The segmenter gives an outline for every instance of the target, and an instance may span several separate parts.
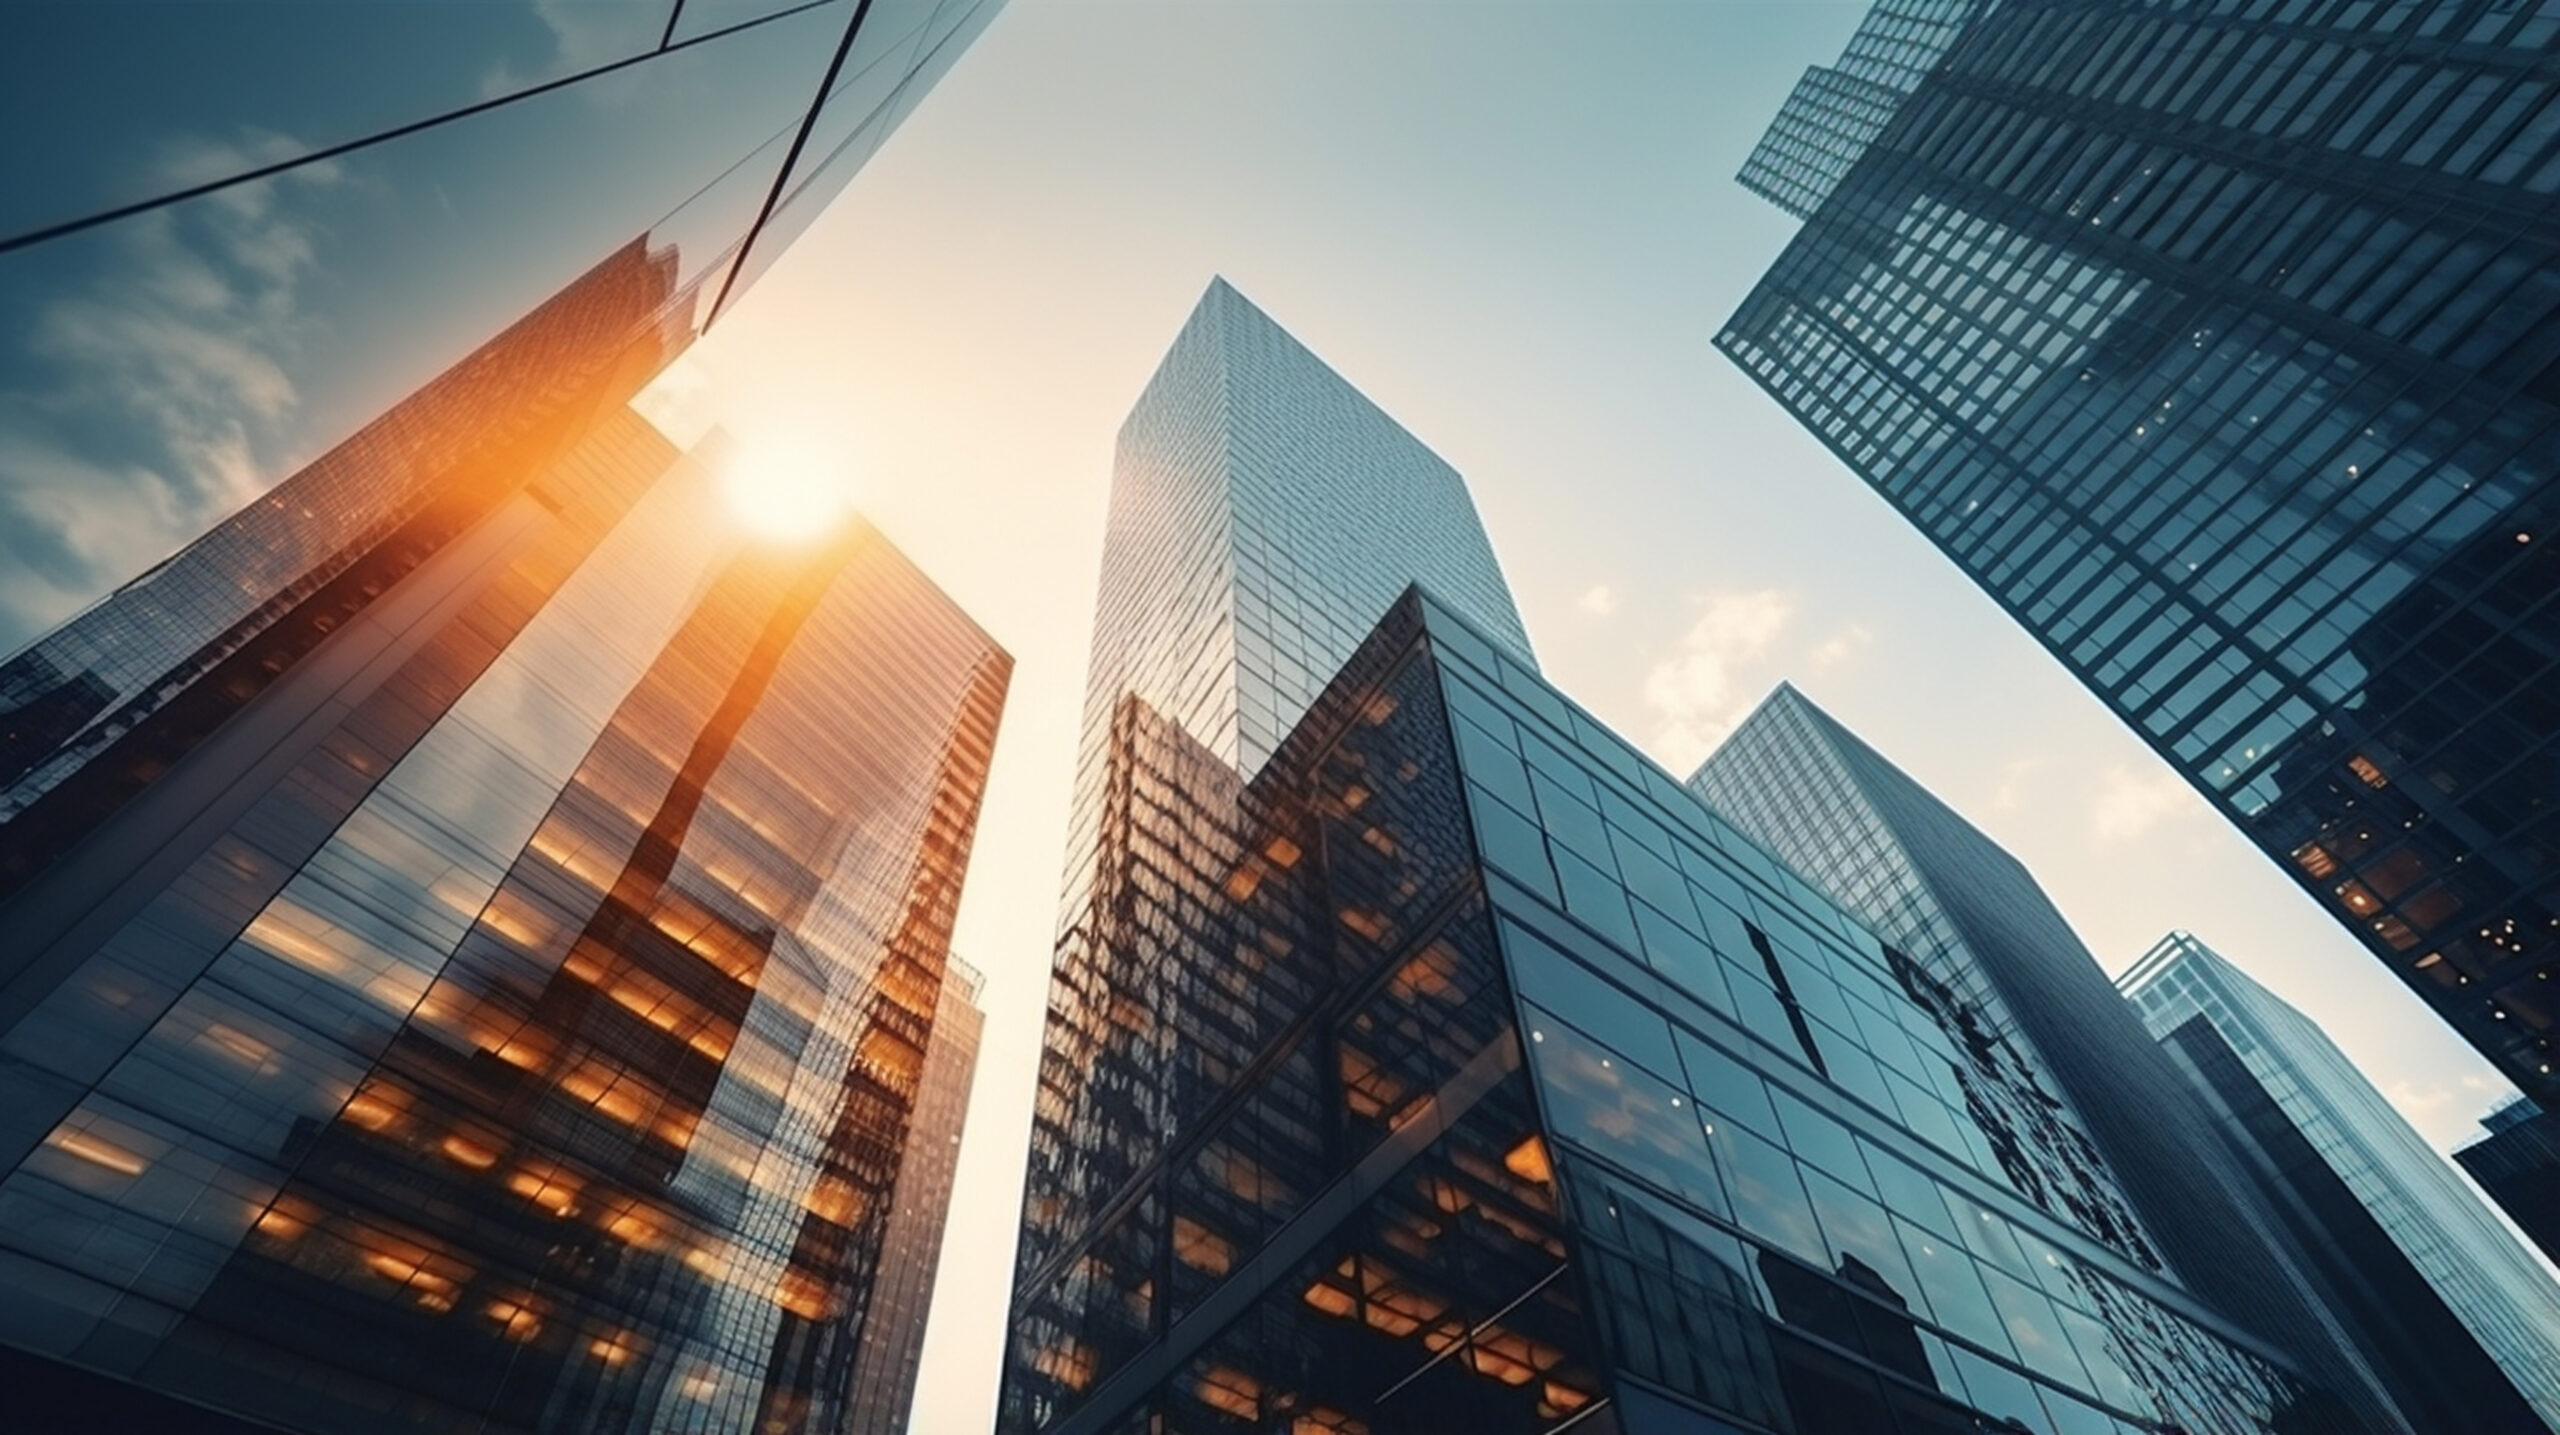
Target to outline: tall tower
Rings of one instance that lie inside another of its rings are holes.
[[[2495,1],[2295,8],[2028,0],[1978,8],[1924,76],[1880,105],[1800,232],[1717,336],[1723,350],[2021,624],[2504,1073],[2547,1105],[2559,1101],[2560,687],[2560,166],[2552,16]]]
[[[1361,1435],[1983,1430],[2313,1432],[2399,1430],[2372,1400],[2326,1392],[2287,1353],[2199,1301],[2162,1267],[2121,1205],[2045,1207],[2024,1167],[2004,1166],[2016,1119],[1974,1099],[2004,1068],[1967,996],[1933,983],[1538,677],[1461,488],[1375,424],[1327,423],[1306,392],[1349,393],[1287,345],[1288,363],[1208,365],[1241,301],[1213,288],[1126,431],[1106,560],[1080,824],[1044,1042],[998,1427],[1008,1435],[1108,1435],[1147,1430]],[[1234,501],[1219,478],[1220,415],[1295,412],[1250,440],[1308,473],[1288,584],[1226,559]],[[1246,645],[1217,637],[1253,590],[1325,667],[1299,680],[1267,746],[1226,725]],[[1429,566],[1361,636],[1333,626],[1342,597],[1395,583],[1394,562]],[[1169,451],[1212,479],[1168,486],[1148,464]],[[1337,445],[1369,434],[1382,462]],[[1442,582],[1483,585],[1444,602]]]
[[[365,534],[351,561],[326,540],[324,572],[273,577],[282,615],[217,657],[142,689],[147,711],[80,753],[0,834],[61,812],[1,906],[0,1331],[16,1415],[187,1429],[205,1407],[292,1431],[553,1431],[841,1428],[864,1349],[911,1339],[920,1301],[874,1305],[877,1289],[917,1278],[903,1194],[949,1152],[916,1118],[951,1058],[936,1033],[949,937],[1010,660],[867,524],[794,546],[753,539],[726,517],[711,460],[682,456],[635,414],[606,409],[553,457],[493,470],[490,493],[438,490],[390,533],[325,483],[285,486],[319,534]],[[267,551],[241,532],[297,524],[260,504],[129,591],[177,609],[169,584],[216,592]],[[423,523],[451,525],[440,543],[403,541]]]
[[[2030,874],[2014,858],[1791,686],[1782,686],[1690,777],[1688,788],[1866,923],[1916,966],[1915,981],[1960,993],[2011,1054],[2019,1078],[2005,1101],[1968,1096],[1994,1108],[2025,1109],[2014,1138],[1994,1148],[2058,1214],[2092,1203],[2112,1220],[2135,1217],[2137,1251],[2155,1252],[2185,1282],[2268,1338],[2285,1341],[2342,1389],[2381,1382],[2360,1353],[2372,1340],[2331,1313],[2332,1295],[2301,1262],[2241,1171],[2219,1153],[2209,1117]],[[2425,1406],[2403,1408],[2425,1430]]]
[[[2117,981],[2153,1036],[2172,1052],[2309,1252],[2337,1268],[2333,1285],[2362,1306],[2365,1320],[2398,1333],[2382,1352],[2413,1380],[2441,1387],[2440,1406],[2470,1430],[2560,1428],[2560,1287],[2488,1213],[2482,1203],[2311,1021],[2185,932],[2166,936]]]

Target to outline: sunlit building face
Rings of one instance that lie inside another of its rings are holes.
[[[424,495],[407,525],[364,522],[336,468],[304,475],[137,586],[37,648],[58,663],[117,631],[150,636],[189,616],[162,586],[213,582],[263,528],[356,539],[317,573],[282,581],[263,630],[176,668],[150,696],[60,734],[1,834],[16,881],[0,918],[13,958],[0,1046],[9,1130],[0,1176],[7,1343],[36,1358],[12,1390],[21,1412],[57,1409],[108,1376],[128,1403],[166,1397],[307,1431],[434,1430],[903,1429],[975,1027],[964,983],[947,983],[949,937],[1010,660],[874,530],[842,511],[777,536],[740,505],[721,456],[688,458],[627,409],[606,409],[575,436]],[[387,425],[433,418],[435,395]]]

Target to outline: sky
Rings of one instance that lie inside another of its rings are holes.
[[[959,922],[959,952],[987,973],[987,1024],[914,1422],[919,1432],[983,1431],[991,1421],[1114,432],[1209,278],[1222,274],[1467,476],[1550,678],[1682,776],[1781,678],[1798,686],[2026,862],[2112,973],[2173,928],[2186,928],[2315,1019],[2440,1150],[2466,1138],[2506,1085],[1967,581],[1712,349],[1711,336],[1795,227],[1730,178],[1804,66],[1835,57],[1864,8],[1844,0],[1521,3],[1492,0],[1016,0],[827,213],[649,397],[679,431],[715,418],[747,446],[823,454],[849,477],[857,502],[1018,660]]]

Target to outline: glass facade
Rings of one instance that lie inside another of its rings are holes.
[[[2378,1345],[2416,1381],[2436,1386],[2437,1428],[2543,1430],[2560,1426],[2560,1288],[2492,1218],[2477,1198],[2313,1023],[2184,932],[2168,935],[2118,980],[2118,986],[2203,1092],[2221,1125],[2300,1227],[2308,1249],[2334,1258],[2345,1286],[2373,1324],[2397,1331]]]
[[[867,524],[792,548],[750,541],[727,515],[710,457],[684,457],[629,409],[610,407],[543,460],[494,444],[494,497],[460,484],[425,497],[429,539],[395,513],[383,538],[371,510],[313,512],[314,529],[373,540],[336,575],[244,574],[243,591],[287,593],[292,617],[153,692],[162,702],[125,737],[185,714],[189,743],[102,746],[0,834],[110,763],[127,791],[0,904],[0,1287],[0,1341],[14,1348],[11,1417],[80,1421],[105,1376],[164,1425],[199,1406],[302,1432],[844,1429],[860,1361],[912,1337],[932,1245],[912,1209],[948,1181],[948,1145],[917,1125],[966,1073],[969,1023],[939,1039],[949,934],[1011,661]],[[166,566],[208,586],[285,515],[257,504]],[[319,504],[336,490],[304,482],[278,491]]]
[[[650,290],[615,295],[614,317],[657,328],[668,353],[732,302],[914,107],[1000,8],[1001,0],[476,0],[222,7],[108,1],[14,6],[0,26],[0,381],[0,651],[16,649],[326,452],[346,483],[392,489],[468,452],[457,416],[423,435],[366,428],[376,417],[612,255],[647,254]],[[31,721],[37,732],[130,692],[87,690],[72,687]],[[519,400],[537,413],[566,392],[511,393],[497,372],[455,372],[450,386]],[[15,774],[31,729],[12,718],[0,743],[0,774]],[[26,670],[0,676],[0,713],[21,709]]]
[[[2249,4],[2013,0],[1981,9],[1866,145],[1717,339],[1729,356],[1978,583],[2521,1087],[2550,1099],[2560,868],[2560,579],[2551,542],[2560,501],[2560,91],[2551,72],[2560,14],[2500,0],[2270,0]]]
[[[1125,877],[1103,953],[1188,968],[1052,1035],[1100,1071],[1151,1073],[1153,1081],[1096,1081],[1074,1096],[1086,1128],[1107,1134],[1065,1183],[1034,1174],[999,1428],[1011,1432],[1653,1432],[2322,1431],[2369,1428],[2160,1272],[2017,1194],[1966,1098],[1963,1004],[1566,701],[1497,641],[1417,592],[1392,612],[1262,771],[1218,808],[1242,815],[1217,843],[1198,842],[1192,781],[1215,760],[1132,704],[1117,732],[1132,800]]]
[[[1736,181],[1799,219],[1809,219],[1957,37],[1982,0],[1878,0],[1862,21],[1837,65],[1810,67],[1738,174]]]
[[[2482,1121],[2487,1134],[2453,1153],[2455,1159],[2550,1260],[2560,1263],[2560,1117],[2543,1111],[2529,1099],[2517,1097],[2493,1111]]]
[[[2381,1428],[2169,1276],[2062,1099],[2032,1085],[2037,1059],[1966,992],[1880,942],[1541,680],[1461,486],[1431,470],[1329,449],[1375,426],[1334,423],[1302,396],[1342,382],[1290,363],[1213,363],[1240,301],[1214,287],[1125,430],[1102,586],[1080,815],[1038,1091],[998,1428],[1009,1435],[1468,1432],[1909,1432],[2346,1432]],[[1284,735],[1264,745],[1241,716],[1248,610],[1278,615],[1279,643],[1332,666],[1304,680],[1282,667]],[[1232,560],[1234,522],[1303,484],[1287,573]],[[1338,476],[1234,479],[1222,455],[1260,449]],[[1405,589],[1363,636],[1335,619],[1346,595]]]
[[[2371,1365],[2363,1335],[2335,1314],[2336,1295],[2287,1243],[2283,1227],[2217,1142],[2210,1118],[2029,873],[2008,854],[1791,687],[1780,687],[1690,779],[1689,789],[1871,927],[1915,967],[1914,982],[1961,992],[1981,1024],[2006,1036],[2015,1057],[1976,1065],[1967,1104],[2004,1112],[2053,1108],[2057,1115],[2003,1136],[1994,1147],[2016,1188],[2058,1215],[2093,1209],[2106,1222],[2138,1220],[2139,1239],[2124,1244],[2270,1339],[2286,1343],[2310,1367],[2379,1409],[2402,1401]]]

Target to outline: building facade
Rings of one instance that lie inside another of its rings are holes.
[[[2174,1273],[2207,1298],[2374,1408],[2395,1409],[2418,1430],[2442,1428],[2371,1360],[2378,1337],[2340,1318],[2336,1299],[2236,1164],[2219,1151],[2210,1118],[2030,874],[2016,860],[1791,686],[1782,686],[1689,778],[1688,788],[1905,954],[1921,976],[1959,994],[1988,1035],[1968,1041],[1998,1048],[2001,1095],[1969,1091],[1966,1104],[2003,1112],[2006,1128],[1989,1150],[2022,1193],[2057,1214],[2095,1210],[2106,1228],[2126,1227],[2122,1249]]]
[[[1221,415],[1291,412],[1313,376],[1294,364],[1202,372],[1197,313],[1124,437],[1104,572],[1080,830],[1053,982],[998,1423],[1005,1433],[1619,1431],[1626,1435],[1833,1430],[2346,1431],[2399,1428],[2197,1299],[2149,1254],[2129,1212],[2090,1204],[2063,1218],[2022,1193],[1999,1155],[2017,1137],[1972,1095],[2005,1066],[1969,1000],[1885,946],[1539,679],[1462,487],[1331,447],[1376,428],[1273,425],[1274,451],[1372,489],[1309,482],[1301,521],[1341,525],[1292,549],[1326,556],[1302,595],[1223,557],[1229,514],[1252,505],[1220,493]],[[1238,654],[1214,632],[1250,604],[1297,626],[1276,647],[1322,662],[1267,749],[1224,735]],[[1334,606],[1401,581],[1413,587],[1346,645]],[[1171,488],[1144,458],[1187,453],[1204,478]],[[1415,584],[1407,524],[1444,546]],[[1164,664],[1142,678],[1120,653]]]
[[[2172,1052],[2282,1212],[2298,1226],[2304,1247],[2338,1267],[2333,1285],[2365,1309],[2367,1321],[2402,1333],[2384,1344],[2409,1379],[2435,1383],[2446,1408],[2464,1412],[2460,1429],[2540,1432],[2560,1427],[2560,1287],[2490,1215],[2475,1195],[2312,1022],[2187,933],[2168,935],[2117,981],[2153,1036]]]
[[[1732,359],[1985,590],[2521,1088],[2556,1100],[2552,967],[2560,942],[2560,578],[2551,543],[2560,504],[2560,165],[2559,16],[2495,0],[2438,3],[2124,6],[2089,0],[2030,0],[1983,7],[1883,118],[1716,341]]]
[[[61,5],[11,16],[0,31],[0,427],[0,651],[16,650],[332,448],[599,264],[634,247],[661,266],[653,324],[669,354],[736,300],[915,107],[1000,8],[1001,0],[659,0],[563,5],[552,0],[390,1],[356,6],[203,8]],[[360,457],[392,485],[457,437],[443,429],[415,453],[397,433]]]
[[[2483,1119],[2485,1134],[2452,1154],[2462,1167],[2551,1261],[2560,1262],[2560,1118],[2542,1110],[2527,1097],[2509,1101]]]
[[[544,450],[481,449],[481,484],[438,487],[413,512],[313,508],[318,571],[237,575],[262,623],[228,625],[227,650],[146,688],[146,711],[98,738],[0,830],[23,861],[0,912],[0,1335],[13,1420],[85,1429],[101,1409],[126,1410],[136,1428],[382,1431],[831,1430],[845,1427],[870,1352],[909,1340],[931,1254],[902,1203],[947,1181],[948,1145],[917,1129],[966,1065],[969,1023],[938,1038],[949,937],[1010,660],[874,530],[860,523],[795,547],[752,540],[726,515],[714,455],[683,456],[627,408],[595,410]],[[241,553],[304,505],[350,496],[328,481],[279,490],[34,651],[81,653],[100,630],[176,633],[168,651],[187,652],[196,613],[162,588],[218,589]]]

